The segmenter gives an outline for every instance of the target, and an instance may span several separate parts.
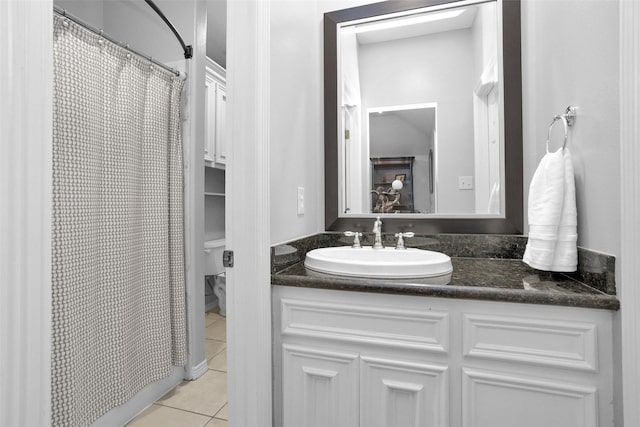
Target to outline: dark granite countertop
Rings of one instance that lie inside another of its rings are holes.
[[[277,285],[342,290],[428,296],[450,298],[487,300],[519,303],[540,304],[618,310],[619,302],[615,295],[609,295],[564,274],[543,272],[532,269],[518,259],[504,259],[457,257],[452,257],[453,271],[450,277],[418,279],[384,279],[354,278],[316,273],[305,268],[303,262],[298,262],[272,275],[272,284]]]

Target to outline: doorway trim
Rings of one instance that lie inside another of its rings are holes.
[[[0,426],[49,426],[51,421],[51,229],[53,71],[53,0],[37,1],[0,1],[0,50],[5,68],[4,77],[0,83],[0,128],[2,132],[0,148],[0,281]]]
[[[269,163],[270,135],[270,28],[270,0],[255,0],[239,2],[229,2],[227,12],[227,84],[228,106],[227,124],[229,145],[226,172],[226,249],[234,251],[234,267],[226,269],[229,422],[231,426],[268,427],[272,425],[272,370],[270,248],[270,178]]]
[[[620,131],[621,201],[620,212],[621,226],[620,231],[621,239],[620,274],[619,280],[621,308],[619,314],[620,318],[621,368],[618,379],[622,382],[622,410],[623,420],[616,420],[616,426],[631,426],[640,425],[640,382],[640,367],[638,363],[640,355],[640,290],[637,285],[640,266],[637,261],[640,257],[640,224],[637,218],[637,214],[640,207],[640,170],[637,166],[640,162],[640,75],[640,2],[622,0],[619,4],[620,34],[619,63],[620,67]]]

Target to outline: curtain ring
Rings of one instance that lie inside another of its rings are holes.
[[[568,127],[569,125],[565,116],[566,115],[556,115],[553,119],[549,126],[547,138],[546,143],[546,149],[547,155],[549,152],[549,144],[552,128],[556,121],[562,120],[564,127],[564,142],[562,148],[563,152],[567,144],[568,136]]]

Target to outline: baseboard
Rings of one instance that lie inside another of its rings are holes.
[[[211,311],[212,310],[218,306],[218,302],[217,298],[212,302],[210,303],[205,305],[205,312]]]
[[[126,402],[112,409],[90,425],[92,427],[103,427],[124,426],[130,421],[176,386],[182,382],[185,372],[184,367],[174,367],[168,377],[148,385]]]
[[[185,371],[185,378],[183,379],[190,380],[195,380],[206,373],[208,369],[208,363],[206,359],[194,367],[188,368]]]

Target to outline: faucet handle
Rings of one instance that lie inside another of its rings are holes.
[[[406,249],[404,242],[404,237],[409,238],[414,237],[416,233],[412,232],[399,232],[401,233],[396,233],[394,236],[398,238],[396,246],[395,250],[396,249]]]
[[[348,237],[354,237],[354,239],[352,247],[355,248],[361,248],[360,240],[358,239],[362,236],[362,232],[345,231],[343,234]]]

